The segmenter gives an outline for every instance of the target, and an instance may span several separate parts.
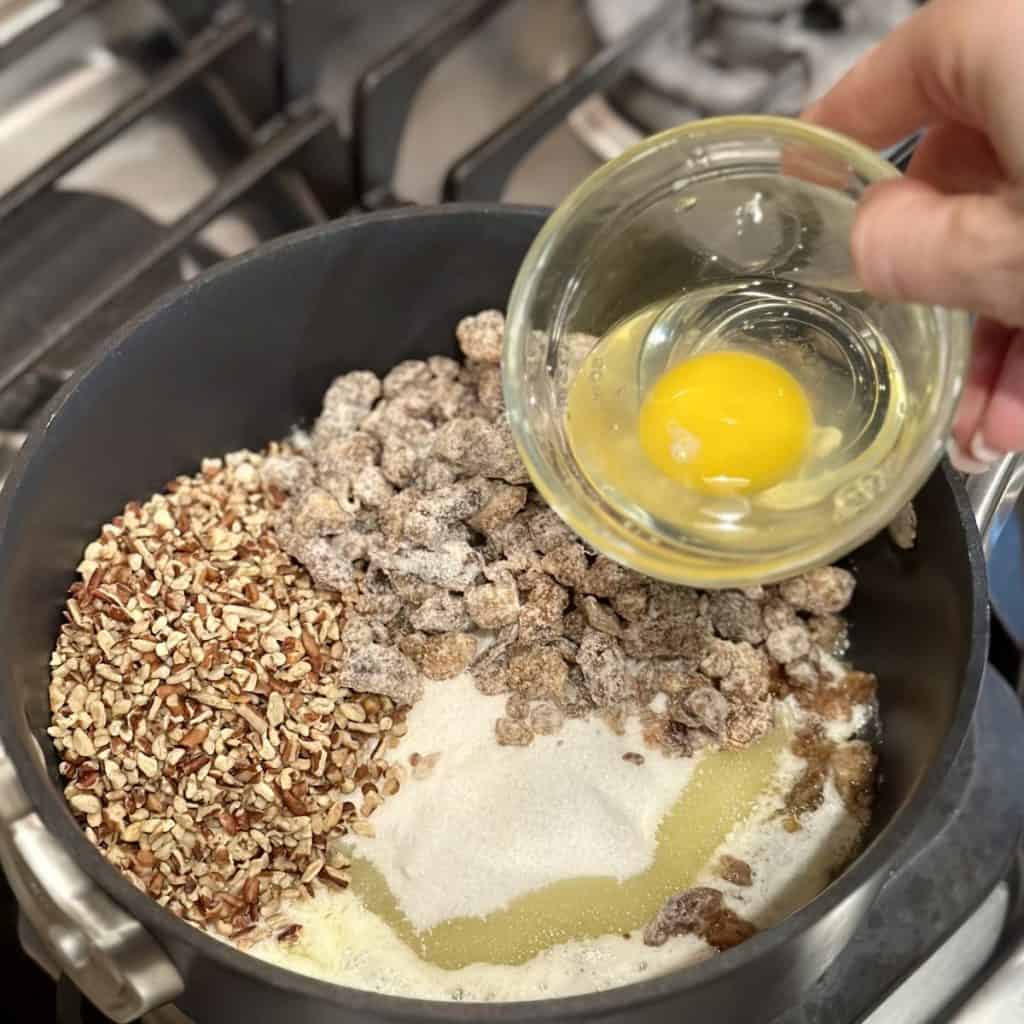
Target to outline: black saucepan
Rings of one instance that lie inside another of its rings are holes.
[[[22,901],[68,971],[122,1017],[169,995],[183,1012],[199,1023],[245,1020],[251,1024],[360,1021],[733,1021],[766,1020],[799,997],[839,953],[874,900],[925,807],[938,791],[967,730],[980,687],[987,642],[986,580],[979,534],[963,486],[945,466],[934,474],[918,498],[919,543],[907,553],[880,536],[853,555],[860,583],[851,614],[857,663],[879,674],[884,733],[881,754],[882,781],[870,846],[823,894],[776,927],[699,966],[609,992],[570,999],[478,1006],[381,997],[314,981],[258,962],[198,932],[138,892],[89,845],[64,804],[48,739],[47,664],[64,597],[84,544],[129,500],[148,495],[207,455],[262,445],[313,415],[332,376],[361,367],[383,372],[402,359],[454,352],[453,325],[465,314],[504,304],[521,261],[545,213],[508,207],[449,206],[355,217],[283,239],[216,269],[167,298],[108,344],[93,365],[69,382],[29,441],[4,491],[0,516],[0,723],[6,756],[0,756],[1,847]]]

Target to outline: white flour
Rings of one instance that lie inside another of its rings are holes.
[[[699,759],[671,759],[645,748],[639,725],[634,719],[620,738],[598,720],[569,720],[557,735],[539,736],[526,748],[497,746],[494,739],[494,722],[505,700],[481,694],[467,675],[447,682],[433,684],[411,711],[400,754],[442,752],[429,778],[409,783],[402,792],[388,800],[373,818],[377,838],[356,840],[352,847],[380,870],[406,916],[418,931],[450,918],[485,915],[521,895],[566,878],[594,875],[624,879],[644,871],[654,860],[658,825],[687,783]],[[644,764],[624,763],[623,754],[644,752]]]

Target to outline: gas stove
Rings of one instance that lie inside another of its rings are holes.
[[[354,0],[0,0],[0,394],[0,478],[51,395],[112,330],[182,280],[265,239],[354,211],[462,198],[555,204],[591,170],[649,132],[697,116],[736,112],[793,113],[834,81],[868,47],[914,8],[912,0],[380,0],[372,5]],[[997,644],[975,725],[948,785],[851,946],[808,995],[775,1024],[923,1024],[1023,1019],[999,994],[1014,990],[1023,938],[1018,862],[1024,807],[1024,723],[1014,690],[1024,638],[1021,528],[1014,519],[992,561]],[[9,890],[0,887],[0,944],[20,977],[11,1019],[82,1024],[104,1020],[54,968],[43,943],[22,924]],[[146,1018],[146,1024],[183,1024],[167,1007]]]
[[[851,67],[858,57],[913,12],[920,0],[716,0],[682,4],[684,15],[643,50],[628,74],[572,112],[571,121],[581,138],[607,159],[651,132],[663,130],[688,119],[755,112],[793,116],[828,89]],[[659,0],[647,0],[626,4],[613,0],[587,0],[587,8],[599,39],[615,41],[659,6]]]

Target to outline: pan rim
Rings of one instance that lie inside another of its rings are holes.
[[[964,535],[971,586],[970,633],[965,678],[949,728],[917,789],[862,854],[816,898],[770,929],[760,932],[742,945],[697,964],[624,986],[582,995],[506,1003],[461,1003],[378,994],[311,977],[264,962],[200,931],[140,892],[87,841],[32,747],[34,740],[22,715],[0,703],[0,735],[35,812],[92,879],[159,942],[164,933],[224,969],[301,997],[398,1021],[508,1021],[586,1019],[648,1005],[707,986],[759,960],[793,940],[819,920],[866,891],[873,899],[884,878],[884,871],[913,832],[922,811],[942,785],[966,737],[980,691],[988,649],[987,579],[981,541],[964,486],[945,459],[939,470],[952,493]],[[24,445],[0,495],[0,566],[6,557],[5,538],[19,492],[50,425],[91,374],[132,339],[139,327],[186,301],[190,295],[270,254],[383,222],[462,218],[522,218],[535,221],[538,230],[550,211],[542,208],[504,204],[451,203],[355,215],[278,238],[214,267],[160,298],[110,337],[53,398]],[[178,963],[187,987],[189,963]],[[0,646],[0,669],[7,654]]]

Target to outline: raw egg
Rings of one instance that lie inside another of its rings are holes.
[[[663,474],[702,493],[717,495],[751,494],[762,491],[794,475],[807,455],[813,424],[811,405],[798,380],[778,363],[758,355],[735,350],[718,350],[689,357],[661,375],[642,402],[636,427],[645,455]]]

